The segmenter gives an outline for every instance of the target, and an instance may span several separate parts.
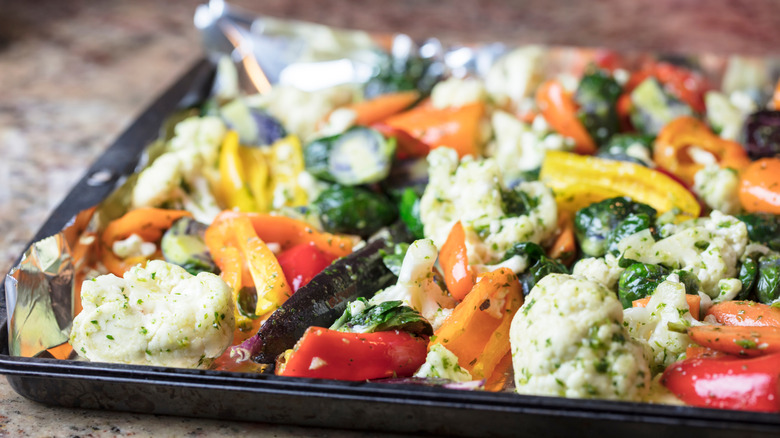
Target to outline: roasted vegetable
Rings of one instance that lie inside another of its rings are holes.
[[[256,145],[261,146],[270,145],[287,135],[285,129],[278,120],[266,112],[260,109],[248,107],[241,99],[237,99],[220,107],[220,114],[222,118],[231,129],[236,131],[239,135],[241,144],[245,146],[252,146]]]
[[[758,274],[758,254],[751,254],[745,258],[744,262],[740,265],[740,271],[738,277],[742,285],[742,287],[736,299],[743,300],[751,299],[757,282]]]
[[[638,214],[630,214],[622,221],[608,234],[606,242],[606,250],[617,257],[620,253],[618,245],[623,238],[640,231],[653,228],[654,219],[655,218],[645,213]]]
[[[768,254],[759,258],[758,263],[758,277],[755,289],[756,296],[759,301],[766,304],[773,304],[780,296],[780,255],[776,254]]]
[[[780,215],[780,158],[762,158],[747,165],[741,175],[739,191],[739,198],[743,208],[749,212],[762,212]]]
[[[385,254],[382,259],[384,264],[394,275],[399,276],[403,262],[403,260],[408,250],[410,245],[404,242],[400,242],[393,246],[393,252]]]
[[[652,295],[658,285],[665,281],[670,271],[659,265],[640,263],[635,263],[628,267],[621,275],[619,281],[618,296],[624,308],[631,308],[633,301],[641,299]]]
[[[161,242],[161,251],[166,261],[183,267],[189,274],[196,275],[201,272],[217,273],[218,269],[211,256],[204,240],[204,236],[207,226],[189,217],[181,217],[163,235]]]
[[[519,274],[518,278],[522,287],[524,296],[529,294],[532,288],[544,277],[552,273],[563,273],[568,274],[569,272],[566,266],[556,260],[547,257],[541,246],[532,242],[522,242],[514,245],[504,256],[504,260],[508,260],[512,257],[519,255],[527,258],[529,267],[521,274]]]
[[[629,234],[632,229],[636,232],[647,228],[655,221],[656,213],[655,209],[645,204],[633,201],[627,197],[615,197],[591,205],[578,211],[575,216],[575,231],[582,250],[584,254],[595,257],[603,256],[607,252],[610,242],[615,248],[617,244],[616,240]],[[635,216],[625,227],[618,230],[619,225],[631,215]]]
[[[411,188],[407,188],[403,193],[399,205],[399,214],[400,218],[407,227],[415,239],[419,239],[424,238],[423,224],[420,218],[420,196]]]
[[[312,243],[302,243],[294,246],[283,251],[277,255],[277,259],[284,273],[286,279],[293,293],[307,284],[314,277],[334,261],[337,257],[333,254],[325,252],[318,248]]]
[[[382,94],[411,90],[417,90],[423,95],[429,94],[433,87],[442,77],[444,71],[440,61],[430,58],[423,57],[407,51],[406,53],[394,53],[394,56],[383,56],[378,64],[377,72],[366,84],[364,88],[364,94],[367,99],[373,98]]]
[[[676,118],[693,114],[691,108],[686,104],[665,91],[655,78],[649,78],[644,81],[631,92],[631,100],[634,110],[631,120],[633,126],[643,133],[653,135],[657,135],[663,127]]]
[[[595,142],[599,145],[606,143],[618,130],[619,126],[616,105],[622,89],[612,76],[603,70],[597,70],[585,74],[581,80],[574,97],[579,106],[577,117]]]
[[[655,137],[636,134],[616,134],[611,137],[607,143],[600,147],[596,155],[597,157],[620,161],[632,162],[647,167],[652,167],[652,143]]]
[[[745,120],[740,138],[740,142],[746,150],[749,157],[753,160],[768,157],[775,157],[780,155],[780,110],[763,110],[749,115]]]
[[[432,325],[416,311],[399,300],[393,301],[386,301],[372,306],[365,298],[361,297],[349,304],[343,315],[329,328],[333,330],[354,333],[369,333],[395,330],[420,335],[433,335]]]
[[[507,216],[514,217],[528,214],[530,211],[538,206],[538,199],[530,197],[526,192],[518,189],[506,189],[501,191],[502,209],[506,214]]]
[[[736,215],[739,220],[745,223],[750,240],[765,245],[771,249],[776,251],[780,251],[780,216],[768,213],[754,213],[750,214]]]
[[[332,186],[321,193],[314,201],[312,205],[319,214],[320,220],[324,229],[329,232],[334,233],[354,234],[366,238],[381,228],[394,222],[398,215],[397,211],[390,201],[383,195],[360,187],[338,186]]]
[[[382,180],[388,176],[395,151],[395,138],[386,139],[381,133],[373,129],[364,127],[353,127],[344,133],[315,140],[307,145],[304,150],[305,169],[314,176],[323,180],[349,186],[374,183]]]
[[[376,291],[391,285],[395,277],[383,264],[382,255],[388,244],[384,239],[377,239],[352,254],[337,261],[316,276],[305,286],[301,288],[270,316],[255,335],[236,348],[248,355],[254,361],[260,363],[274,363],[278,355],[293,347],[310,326],[328,327],[343,314],[348,303],[359,297],[372,296]]]

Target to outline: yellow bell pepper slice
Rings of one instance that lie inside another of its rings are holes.
[[[592,203],[617,196],[626,196],[636,201],[647,204],[656,209],[659,215],[675,209],[679,211],[676,221],[682,221],[699,217],[700,206],[693,194],[682,185],[663,173],[634,163],[617,161],[559,151],[548,151],[540,171],[540,180],[554,191],[558,205],[571,211],[575,211]]]
[[[293,207],[307,205],[308,197],[305,190],[298,183],[298,177],[304,169],[304,162],[301,142],[296,135],[290,135],[274,143],[271,148],[266,149],[267,159],[270,164],[270,192],[269,196],[273,209],[279,208],[283,206],[289,206]]]
[[[230,131],[226,134],[221,147],[219,160],[220,186],[220,190],[223,200],[229,209],[237,208],[242,211],[248,212],[257,210],[257,207],[252,196],[249,189],[245,183],[246,180],[241,158],[239,155],[239,135],[234,131]]]
[[[254,147],[247,147],[239,146],[239,157],[243,165],[244,172],[246,176],[246,185],[254,200],[256,211],[263,213],[268,212],[270,207],[269,178],[269,166],[263,149]]]

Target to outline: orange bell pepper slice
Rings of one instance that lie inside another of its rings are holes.
[[[420,98],[420,93],[414,90],[383,94],[372,99],[348,105],[346,108],[355,111],[356,115],[355,125],[366,126],[379,122],[408,108]]]
[[[780,159],[776,158],[764,158],[749,164],[741,176],[739,195],[740,201],[744,209],[750,212],[764,212],[776,214],[780,214]]]
[[[555,131],[564,136],[573,139],[575,143],[575,152],[583,154],[592,154],[596,152],[597,146],[583,125],[577,117],[578,106],[571,93],[567,91],[558,80],[548,80],[540,86],[536,94],[536,103],[545,119]]]
[[[689,154],[689,148],[696,147],[711,153],[722,167],[730,167],[740,172],[751,163],[744,148],[737,142],[722,139],[710,131],[705,123],[693,117],[685,116],[674,120],[663,128],[656,139],[653,158],[657,164],[675,175],[691,187],[694,181],[694,175],[705,166],[694,161]]]
[[[443,270],[444,280],[448,290],[453,297],[461,302],[472,289],[474,285],[476,276],[468,263],[467,249],[465,243],[465,232],[460,220],[451,229],[447,239],[439,252],[439,263]]]
[[[124,240],[134,234],[139,235],[145,242],[159,242],[164,232],[171,227],[174,222],[183,216],[192,217],[190,212],[182,210],[172,210],[156,208],[139,208],[128,212],[121,217],[109,223],[101,235],[101,254],[100,258],[103,265],[113,274],[120,277],[131,267],[146,260],[138,258],[121,259],[113,253],[113,242]]]
[[[428,104],[421,104],[408,111],[392,116],[384,120],[384,124],[406,132],[413,137],[428,145],[430,149],[444,146],[456,150],[460,157],[479,154],[481,147],[480,142],[481,125],[485,110],[485,104],[481,102],[475,102],[459,107],[451,107],[440,109]]]
[[[458,357],[459,365],[470,372],[475,379],[489,378],[503,358],[510,352],[509,331],[512,319],[523,303],[522,288],[514,273],[509,268],[500,268],[495,271],[480,275],[480,279],[462,302],[456,306],[452,313],[434,334],[431,343],[440,343]]]

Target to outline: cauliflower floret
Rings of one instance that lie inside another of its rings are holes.
[[[92,361],[195,368],[204,368],[223,353],[232,342],[235,325],[231,288],[219,277],[208,272],[193,276],[180,267],[161,261],[149,261],[146,268],[136,266],[125,273],[123,279],[110,274],[84,282],[81,293],[83,309],[74,319],[70,339],[72,347],[80,356]]]
[[[494,141],[488,148],[498,164],[506,181],[514,181],[525,171],[536,169],[540,167],[548,150],[567,150],[572,149],[561,135],[551,132],[547,123],[541,115],[536,117],[533,124],[524,123],[512,115],[503,111],[497,110],[492,115],[492,126],[495,137]]]
[[[112,246],[112,251],[119,257],[124,259],[132,257],[149,257],[157,251],[157,247],[155,243],[144,241],[142,237],[137,234],[131,234],[127,239],[115,241]]]
[[[217,117],[191,117],[177,124],[175,130],[175,135],[169,142],[167,152],[161,155],[139,174],[131,195],[131,208],[156,207],[169,202],[179,203],[193,213],[196,219],[209,224],[220,210],[209,186],[208,175],[216,166],[220,146],[226,132],[225,124]],[[190,193],[186,193],[182,188],[182,182],[190,188]]]
[[[317,124],[335,109],[348,104],[352,102],[355,94],[355,89],[351,86],[341,86],[329,87],[315,91],[304,91],[288,85],[274,86],[269,92],[260,95],[250,96],[244,100],[248,105],[265,109],[273,116],[282,123],[288,132],[296,135],[304,141],[310,141],[317,131]]]
[[[426,361],[414,375],[415,377],[428,378],[443,378],[458,382],[467,382],[474,379],[467,370],[459,366],[458,359],[455,355],[440,343],[432,344],[426,357]]]
[[[543,79],[543,67],[544,49],[539,46],[527,46],[515,50],[504,56],[492,65],[486,77],[485,86],[492,100],[500,106],[506,106],[512,103],[519,106],[523,100],[532,96],[531,94]]]
[[[618,264],[618,259],[611,254],[607,254],[602,258],[586,258],[582,259],[575,264],[573,268],[572,274],[576,276],[581,276],[589,280],[600,283],[612,291],[616,292],[619,279],[625,268],[621,268]]]
[[[433,268],[436,261],[438,252],[437,248],[430,239],[420,239],[411,244],[403,260],[397,283],[377,293],[368,303],[375,305],[387,301],[400,300],[426,318],[436,330],[451,313],[456,304],[455,300],[437,284],[434,278]]]
[[[731,215],[740,213],[741,209],[741,205],[739,199],[739,177],[736,171],[730,168],[722,168],[715,164],[706,166],[695,174],[693,188],[695,193],[700,196],[709,207],[720,212]]]
[[[470,78],[463,79],[457,78],[450,78],[435,85],[431,93],[431,101],[434,107],[442,109],[450,107],[460,107],[470,103],[484,101],[487,97],[484,85],[482,81],[478,79]]]
[[[628,400],[640,400],[649,384],[650,374],[640,346],[632,342],[623,326],[623,308],[615,295],[599,283],[582,278],[563,274],[550,274],[542,279],[531,291],[524,304],[514,317],[510,329],[510,341],[517,392],[523,394],[550,395],[583,398],[602,398]]]
[[[668,236],[656,243],[649,230],[644,230],[624,238],[618,245],[623,257],[649,264],[660,264],[676,269],[688,270],[699,279],[701,290],[714,299],[721,293],[721,288],[734,287],[733,282],[721,283],[726,280],[736,277],[738,273],[737,264],[745,249],[748,242],[747,229],[744,223],[731,216],[726,215],[714,210],[709,218],[698,219],[687,221],[677,226],[665,225],[662,229],[662,235]]]
[[[524,182],[514,189],[523,192],[526,197],[532,201],[532,208],[524,214],[510,217],[504,210],[504,190],[503,179],[495,159],[476,160],[468,156],[459,161],[455,151],[448,148],[438,148],[429,153],[429,183],[421,199],[420,216],[423,223],[425,236],[432,239],[436,246],[442,247],[452,227],[457,221],[461,221],[466,235],[466,245],[470,264],[489,264],[500,260],[505,252],[515,243],[528,241],[539,243],[554,233],[557,219],[557,206],[550,190],[540,182]]]
[[[655,372],[659,372],[678,360],[684,355],[688,346],[692,343],[687,334],[676,331],[670,330],[670,325],[682,328],[701,325],[691,314],[686,298],[685,285],[677,281],[672,281],[675,276],[671,277],[660,284],[655,290],[646,307],[635,307],[624,309],[623,314],[625,324],[632,339],[644,347],[650,360],[651,367]]]

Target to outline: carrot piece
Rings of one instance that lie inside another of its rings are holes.
[[[708,325],[689,328],[687,332],[692,341],[698,344],[721,352],[743,356],[755,356],[772,353],[780,352],[780,328],[768,326],[720,326]]]
[[[764,304],[751,301],[725,301],[714,305],[707,311],[706,316],[713,315],[719,324],[732,326],[765,326],[780,327],[780,309]]]
[[[575,152],[583,154],[592,154],[596,152],[597,146],[585,128],[576,115],[578,106],[570,93],[564,89],[563,85],[558,80],[548,80],[539,87],[536,96],[537,105],[545,119],[555,131],[562,135],[573,139],[575,143]]]
[[[451,229],[447,239],[439,252],[439,263],[443,271],[444,280],[448,290],[453,297],[461,302],[473,288],[475,281],[475,274],[468,263],[467,249],[465,243],[465,232],[460,220]]]
[[[551,247],[548,248],[548,257],[561,260],[564,264],[568,265],[573,261],[577,251],[574,227],[573,215],[570,211],[559,209],[557,225],[558,233]]]
[[[772,101],[773,99],[774,109],[776,110],[780,110],[780,79],[779,79],[774,90],[773,97]]]
[[[700,315],[700,309],[701,297],[697,295],[687,294],[686,293],[685,297],[690,310],[691,315],[697,320],[701,320]],[[647,307],[651,297],[649,296],[644,298],[632,301],[632,307]]]
[[[457,356],[459,365],[470,372],[474,378],[479,379],[491,376],[502,358],[510,351],[509,330],[512,319],[524,301],[520,285],[514,273],[506,267],[481,275],[480,280],[435,333],[431,343],[440,343]]]
[[[739,199],[744,209],[750,212],[764,212],[776,214],[780,214],[780,158],[763,158],[750,164],[743,173],[741,179],[739,193]]]
[[[356,114],[355,125],[367,126],[381,121],[408,108],[420,98],[419,92],[414,90],[383,94],[372,99],[348,105],[346,108],[353,110]]]
[[[480,150],[481,125],[485,110],[485,104],[481,102],[475,102],[459,107],[450,107],[442,109],[423,104],[415,107],[410,110],[390,117],[384,120],[385,125],[404,131],[428,145],[431,149],[443,146],[449,147],[457,151],[459,156],[472,155],[476,156]]]

